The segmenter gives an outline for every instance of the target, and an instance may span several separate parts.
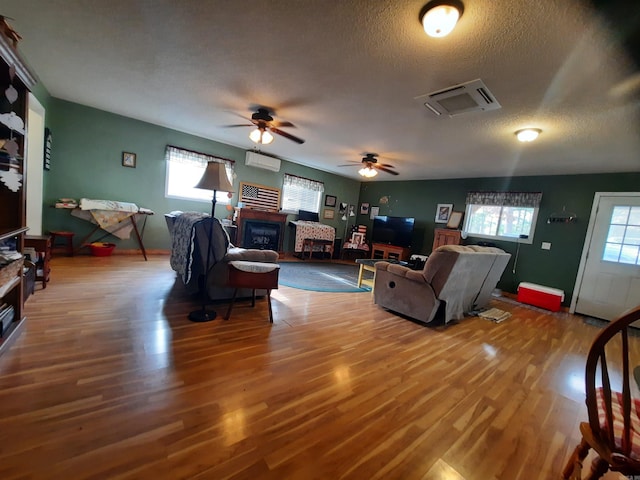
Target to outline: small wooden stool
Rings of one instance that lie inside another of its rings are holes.
[[[73,246],[73,242],[74,232],[64,231],[50,231],[49,234],[51,237],[51,250],[52,256],[56,247],[63,248],[67,256],[73,256],[74,252]],[[66,243],[63,245],[56,245],[56,239],[58,238],[62,239]]]
[[[235,288],[233,296],[225,318],[227,321],[230,317],[237,293],[239,288],[248,288],[253,290],[252,299],[252,307],[255,306],[256,289],[267,289],[267,294],[270,323],[273,323],[273,318],[270,293],[272,289],[278,289],[279,264],[244,261],[231,261],[229,264],[229,278],[228,285]]]
[[[322,247],[321,253],[324,255],[327,251],[329,254],[329,259],[331,259],[333,255],[333,247],[334,243],[332,240],[305,238],[303,244],[301,258],[304,259],[305,247],[309,246],[309,259],[313,258],[312,257],[313,249],[314,245],[318,245]]]

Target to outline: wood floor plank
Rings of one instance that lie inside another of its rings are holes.
[[[272,293],[274,324],[269,324],[266,300],[237,303],[231,319],[192,324],[187,313],[200,307],[199,299],[187,294],[170,268],[167,256],[150,255],[148,263],[137,256],[54,257],[50,284],[26,302],[27,321],[21,336],[0,358],[0,479],[107,479],[378,479],[531,480],[556,478],[579,439],[578,424],[586,419],[583,384],[585,355],[599,328],[584,323],[582,317],[542,311],[509,301],[492,300],[493,305],[513,315],[500,325],[474,316],[448,326],[425,327],[375,306],[369,293],[312,292],[282,287]],[[631,338],[631,351],[640,364],[640,338]],[[212,306],[223,315],[228,304],[220,301]],[[610,472],[604,479],[624,478]]]

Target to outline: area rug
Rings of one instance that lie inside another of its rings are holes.
[[[281,285],[299,289],[323,292],[368,292],[371,290],[367,287],[357,288],[357,281],[359,266],[355,265],[323,262],[280,262],[279,283]]]

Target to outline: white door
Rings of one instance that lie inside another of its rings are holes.
[[[603,319],[612,320],[628,309],[640,304],[640,194],[608,194],[602,193],[594,204],[596,209],[591,221],[585,245],[586,256],[583,260],[583,271],[575,305],[576,312]]]

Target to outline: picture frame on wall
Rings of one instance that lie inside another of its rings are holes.
[[[135,153],[127,152],[123,152],[122,155],[122,166],[133,168],[136,168],[136,155]]]
[[[438,204],[437,206],[435,219],[435,223],[447,223],[451,214],[453,208],[453,204]]]
[[[323,214],[323,218],[326,219],[333,219],[335,215],[335,211],[332,209],[324,209]]]
[[[360,214],[364,215],[368,215],[369,213],[369,203],[362,203],[360,207]]]
[[[325,198],[324,205],[328,207],[335,207],[337,203],[337,197],[335,196],[329,195],[325,195]]]
[[[44,154],[44,159],[43,166],[44,170],[50,170],[51,166],[51,160],[52,138],[52,134],[50,128],[45,128]]]
[[[446,227],[449,228],[454,229],[458,229],[460,226],[462,220],[463,214],[463,212],[453,211],[452,211],[449,217]]]

